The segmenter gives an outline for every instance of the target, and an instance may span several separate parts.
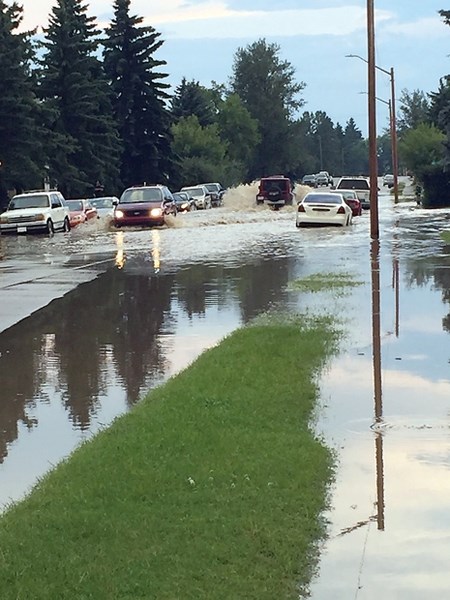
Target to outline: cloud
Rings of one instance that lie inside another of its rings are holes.
[[[450,33],[449,26],[444,24],[438,17],[430,17],[408,22],[399,22],[397,21],[391,22],[383,27],[383,34],[396,35],[401,35],[410,38],[420,38],[432,40],[436,40],[437,37],[448,37],[449,33]]]
[[[194,39],[209,38],[236,38],[303,36],[319,35],[346,36],[366,29],[366,11],[360,6],[346,6],[338,8],[265,11],[258,10],[246,11],[229,9],[224,3],[211,1],[195,6],[179,6],[177,13],[167,10],[162,13],[153,13],[151,17],[146,18],[145,22],[160,30],[170,38]],[[388,19],[388,13],[380,12],[377,19]]]

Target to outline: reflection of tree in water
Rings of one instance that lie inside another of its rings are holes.
[[[180,270],[174,275],[155,275],[150,265],[128,260],[125,269],[113,269],[82,285],[0,334],[0,376],[1,386],[0,421],[0,462],[4,460],[9,446],[18,437],[18,422],[31,428],[35,423],[26,415],[38,402],[62,400],[75,426],[80,429],[87,429],[98,407],[100,395],[106,396],[116,377],[120,378],[120,386],[125,388],[128,403],[136,403],[142,390],[151,387],[152,379],[160,380],[165,374],[166,366],[159,341],[159,335],[174,333],[176,322],[170,306],[175,289],[177,298],[189,317],[195,314],[204,315],[207,304],[228,308],[239,302],[244,322],[279,299],[288,279],[288,260],[271,261],[266,261],[234,267],[219,265],[193,265]]]
[[[157,377],[163,374],[165,369],[164,360],[158,340],[164,321],[170,310],[173,281],[173,276],[157,277],[150,277],[144,274],[140,275],[127,276],[123,271],[114,271],[108,289],[110,294],[119,299],[112,317],[113,328],[111,338],[111,342],[118,372],[125,385],[127,392],[128,401],[132,403],[138,399],[143,383],[151,377]]]
[[[1,384],[0,393],[1,400],[0,405],[0,463],[4,460],[8,452],[8,445],[18,438],[18,423],[22,422],[30,428],[35,424],[27,417],[27,408],[33,407],[35,398],[39,395],[44,378],[42,370],[46,368],[39,359],[41,352],[41,343],[39,338],[35,338],[32,333],[27,331],[23,321],[15,328],[9,329],[0,336],[0,380]]]
[[[436,269],[434,274],[435,286],[442,290],[442,298],[444,303],[450,305],[450,264],[446,269],[445,267]],[[445,331],[450,332],[450,313],[445,317],[443,319],[443,328]]]
[[[409,272],[409,277],[408,282],[410,286],[415,285],[419,287],[427,285],[433,282],[435,288],[442,290],[442,301],[446,304],[450,304],[450,265],[449,256],[443,258],[439,258],[440,263],[437,267],[435,259],[432,266],[426,261],[418,261],[408,264]],[[450,333],[450,312],[443,320],[443,329]]]
[[[238,289],[244,323],[275,304],[281,302],[283,295],[283,291],[286,287],[289,281],[289,271],[290,259],[286,258],[261,262],[257,264],[245,265],[240,269],[238,281]]]
[[[239,300],[244,323],[273,304],[280,301],[283,291],[289,280],[289,259],[285,258],[279,260],[253,262],[234,267],[225,267],[221,265],[208,265],[196,264],[179,271],[176,276],[176,288],[178,300],[190,318],[194,314],[204,314],[207,300],[215,303],[218,307],[227,306]]]

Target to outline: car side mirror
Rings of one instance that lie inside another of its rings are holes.
[[[330,189],[335,190],[336,188],[336,186],[335,185],[331,185],[330,188]]]
[[[115,207],[118,203],[118,200],[114,199],[116,200],[112,200],[114,201],[112,202]]]

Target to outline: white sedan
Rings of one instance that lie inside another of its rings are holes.
[[[296,226],[299,227],[310,224],[321,225],[328,225],[347,226],[352,223],[352,210],[345,201],[342,194],[333,192],[309,192],[298,205],[296,217]]]

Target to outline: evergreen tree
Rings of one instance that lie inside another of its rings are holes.
[[[445,132],[447,127],[446,121],[448,117],[447,113],[450,111],[450,77],[446,76],[440,79],[438,90],[427,95],[430,97],[429,113],[431,123],[440,128]]]
[[[342,156],[341,158],[343,166],[342,174],[366,174],[369,172],[368,159],[368,149],[367,144],[363,137],[361,132],[357,127],[353,118],[350,118],[347,122],[344,130],[344,134],[342,142]]]
[[[32,32],[20,33],[15,32],[22,20],[23,9],[15,2],[8,6],[0,0],[0,159],[0,207],[4,207],[8,201],[7,189],[21,191],[25,188],[41,187],[43,170],[41,139],[37,126],[38,105],[34,94],[30,69],[30,64],[33,57],[33,49],[30,38]]]
[[[253,178],[285,171],[297,158],[291,154],[293,144],[285,142],[291,139],[290,133],[293,123],[294,114],[304,103],[296,97],[306,85],[296,82],[294,78],[295,70],[289,62],[280,59],[280,47],[275,44],[268,44],[263,38],[245,48],[239,48],[235,55],[230,90],[239,95],[252,117],[258,121],[261,140],[256,150],[254,162],[248,175]]]
[[[429,102],[425,93],[420,90],[415,90],[411,93],[404,89],[402,92],[399,100],[400,104],[400,115],[397,121],[397,131],[400,138],[410,129],[416,129],[421,123],[430,123],[429,110]]]
[[[110,91],[100,62],[95,56],[98,46],[99,31],[95,28],[94,18],[86,16],[87,8],[80,0],[58,0],[49,18],[49,27],[45,30],[46,38],[42,43],[44,49],[39,76],[39,92],[44,104],[49,132],[49,163],[51,179],[55,179],[60,190],[68,197],[93,195],[97,180],[101,182],[109,193],[116,192],[118,183],[119,163],[119,138],[112,115]]]
[[[146,182],[167,182],[172,168],[171,151],[170,115],[166,106],[168,95],[166,91],[169,85],[163,82],[167,75],[156,70],[167,62],[155,59],[154,55],[163,43],[159,35],[152,26],[142,27],[143,17],[130,16],[130,0],[114,0],[114,18],[106,31],[106,37],[104,41],[104,66],[114,94],[113,110],[123,144],[121,176],[123,185],[127,186]]]
[[[215,123],[216,117],[211,92],[193,80],[188,82],[183,76],[180,85],[176,87],[174,95],[171,100],[171,111],[175,122],[179,121],[181,118],[188,117],[193,115],[197,117],[200,126],[205,126]]]

